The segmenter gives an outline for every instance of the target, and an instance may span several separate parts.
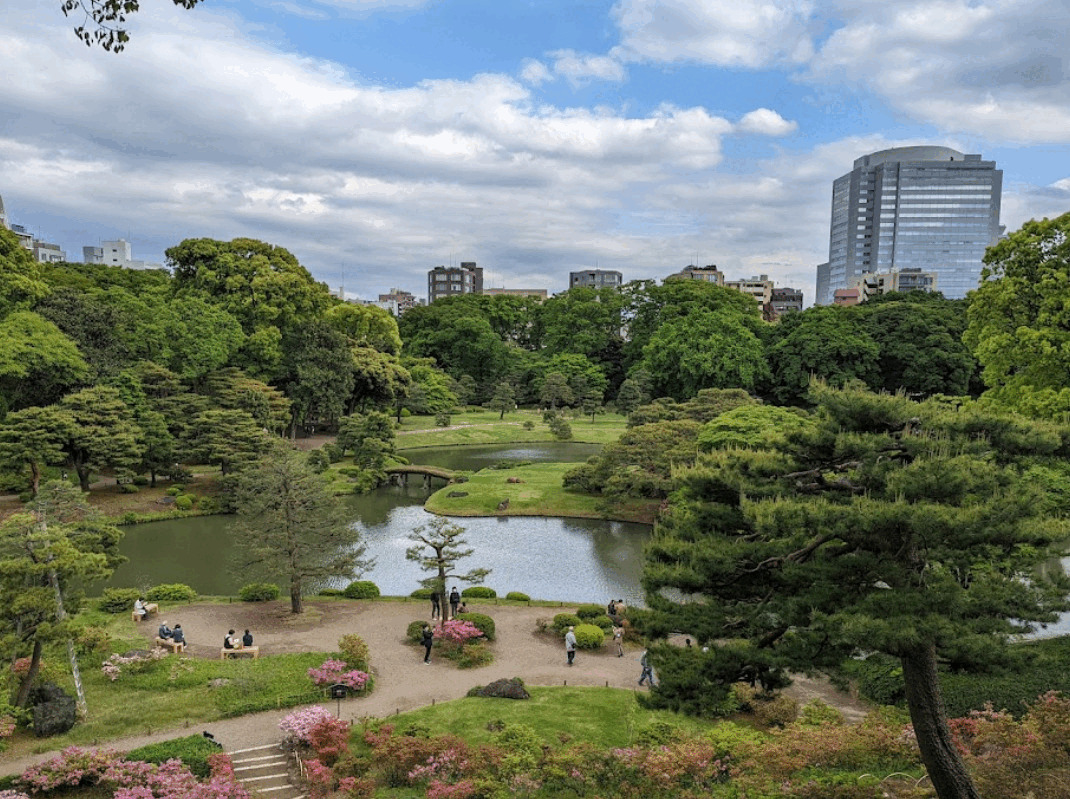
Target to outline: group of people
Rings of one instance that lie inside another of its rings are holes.
[[[457,588],[454,586],[448,596],[448,602],[450,606],[450,618],[455,618],[458,614],[467,612],[467,608],[466,603],[462,601],[461,595]],[[440,618],[441,612],[441,598],[437,591],[431,594],[431,620]]]
[[[168,626],[168,622],[164,619],[159,626],[157,635],[160,639],[172,641],[174,643],[186,645],[187,644],[181,624],[177,623],[173,629]]]
[[[253,637],[249,629],[245,629],[243,634],[239,637],[234,629],[230,629],[224,638],[223,649],[241,649],[247,647],[253,646]]]

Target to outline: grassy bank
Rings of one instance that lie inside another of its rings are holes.
[[[643,709],[639,704],[633,691],[611,688],[529,686],[530,700],[514,701],[491,698],[471,697],[430,706],[391,717],[388,722],[400,730],[410,727],[425,729],[432,735],[454,734],[473,744],[491,743],[496,739],[500,721],[507,725],[526,724],[547,744],[556,746],[561,744],[560,734],[566,729],[572,743],[589,743],[609,748],[626,746],[634,742],[638,732],[655,722],[663,722],[686,732],[700,732],[719,724],[666,711]],[[354,730],[354,741],[360,741],[360,727]]]
[[[632,500],[610,508],[603,507],[599,497],[563,488],[562,476],[577,464],[571,463],[538,463],[507,469],[485,469],[472,475],[467,483],[446,486],[429,497],[424,506],[429,512],[452,516],[530,516],[600,518],[651,523],[658,506],[657,500]],[[508,498],[509,504],[505,511],[498,511],[499,504]],[[462,497],[450,497],[450,493],[467,493]],[[522,481],[510,484],[509,478]]]
[[[507,413],[502,420],[497,412],[481,410],[452,416],[450,427],[435,427],[433,417],[419,416],[404,418],[396,436],[399,450],[436,446],[529,443],[551,442],[556,440],[542,420],[541,411],[523,410]],[[596,415],[594,423],[587,417],[569,419],[573,434],[572,442],[603,444],[617,440],[626,428],[626,418],[618,414]],[[524,428],[525,421],[532,421],[535,426],[530,430]]]

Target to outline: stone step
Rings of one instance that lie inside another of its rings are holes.
[[[234,768],[234,772],[243,772],[267,768],[282,767],[286,767],[288,763],[288,759],[284,757],[279,757],[266,760],[263,762],[246,765]]]
[[[231,756],[248,752],[252,752],[270,749],[278,749],[278,743],[272,743],[259,746],[240,749],[227,752]]]

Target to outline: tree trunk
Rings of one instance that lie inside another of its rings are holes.
[[[930,646],[912,652],[901,657],[908,706],[922,758],[939,799],[981,799],[952,740],[938,681],[935,647]]]
[[[31,483],[33,496],[36,498],[39,492],[41,476],[41,472],[39,464],[34,461],[29,461],[31,473]]]
[[[440,628],[444,628],[449,606],[448,601],[445,566],[442,561],[442,550],[437,548],[436,553],[439,558],[438,571],[439,584],[441,587],[440,620]]]
[[[76,699],[79,716],[84,719],[87,715],[87,705],[75,649],[73,639],[69,636],[66,643],[68,656],[76,691]],[[49,570],[49,580],[53,588],[56,600],[56,612],[57,620],[62,623],[67,617],[63,602],[62,591],[59,584],[58,576],[55,570]]]
[[[78,477],[81,490],[87,493],[90,491],[90,480],[89,482],[90,473],[89,468],[84,465],[78,465],[75,467]]]
[[[291,614],[301,614],[303,611],[301,584],[300,578],[292,578],[290,584]]]
[[[155,469],[150,469],[150,487],[155,488],[157,484],[157,474]]]
[[[35,640],[31,658],[31,663],[26,675],[21,684],[15,702],[16,707],[25,707],[28,701],[31,688],[40,668],[42,649],[42,645],[40,640]]]

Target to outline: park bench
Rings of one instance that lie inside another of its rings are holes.
[[[230,657],[240,657],[245,655],[249,655],[254,659],[259,657],[259,646],[248,646],[250,647],[237,648],[233,649],[221,648],[220,660],[224,660]]]
[[[186,645],[183,643],[176,642],[170,639],[166,639],[158,637],[155,638],[155,644],[157,647],[170,649],[171,653],[179,653],[184,651]]]
[[[132,610],[131,615],[132,621],[139,622],[144,618],[157,614],[159,609],[157,603],[146,603],[145,608],[146,612],[143,618],[138,614],[137,610]]]

